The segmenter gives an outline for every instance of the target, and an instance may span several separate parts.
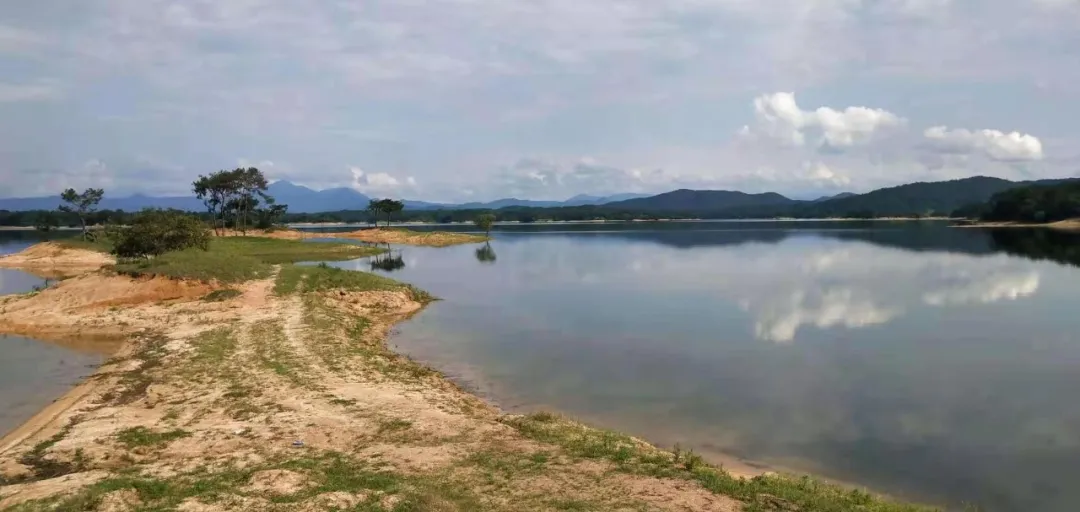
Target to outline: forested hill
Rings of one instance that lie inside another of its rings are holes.
[[[805,207],[805,213],[820,217],[843,216],[878,216],[949,215],[954,211],[969,204],[985,202],[996,193],[1023,185],[1023,182],[1015,182],[998,178],[979,176],[970,178],[938,182],[919,182],[875,190],[868,193],[821,201]]]
[[[512,206],[503,208],[480,207],[460,210],[461,204],[452,208],[430,205],[423,209],[406,206],[405,210],[395,216],[395,220],[434,222],[470,222],[479,214],[495,211],[499,221],[533,221],[618,220],[664,218],[826,218],[831,217],[868,218],[892,216],[962,215],[974,217],[986,212],[992,196],[1021,187],[1071,184],[1080,187],[1080,179],[1016,182],[990,177],[974,177],[965,179],[937,182],[922,182],[880,189],[862,194],[837,196],[810,201],[793,200],[776,193],[749,194],[735,191],[710,191],[678,190],[654,196],[613,202],[601,205],[582,205],[551,207]],[[283,219],[287,222],[369,222],[371,214],[363,209],[367,203],[354,196],[335,202],[333,197],[320,197],[322,207],[337,211],[310,213],[316,207],[303,199],[305,190],[280,190],[276,196],[280,204],[288,204],[290,213]],[[1071,204],[1052,193],[1026,192],[1016,196],[1005,196],[1005,205],[1018,204],[1025,198],[1036,198],[1043,204],[1054,206],[1035,209],[1029,208],[1015,215],[1017,220],[1058,217]],[[0,202],[0,225],[34,226],[41,212],[4,211],[4,205]],[[123,211],[97,213],[94,219],[123,221]],[[64,223],[72,222],[67,216],[61,216]],[[1001,217],[1014,214],[1002,212]]]
[[[608,208],[623,210],[652,211],[706,212],[734,208],[769,206],[787,206],[798,202],[776,193],[750,194],[734,191],[693,190],[681,189],[653,196],[609,203],[604,206]]]

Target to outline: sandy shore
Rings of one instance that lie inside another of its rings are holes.
[[[490,239],[486,236],[466,233],[442,232],[426,232],[395,228],[375,228],[348,232],[336,233],[319,233],[320,236],[331,236],[335,238],[343,238],[372,243],[415,245],[441,247],[453,245],[473,243],[481,243]]]
[[[23,270],[44,277],[64,277],[94,271],[106,265],[114,264],[115,260],[112,256],[98,252],[88,250],[67,248],[54,242],[43,242],[35,245],[19,253],[4,256],[0,256],[0,268],[10,268]]]
[[[303,290],[303,279],[294,292],[275,292],[276,278],[251,281],[236,288],[240,293],[224,301],[203,300],[215,285],[160,279],[138,279],[92,271],[38,293],[0,298],[0,331],[42,336],[116,335],[126,340],[116,355],[92,377],[0,441],[0,509],[20,505],[31,511],[62,504],[72,510],[134,510],[142,506],[195,511],[244,510],[323,510],[363,506],[387,510],[416,505],[408,510],[563,510],[552,503],[578,503],[592,510],[740,510],[743,504],[676,473],[682,464],[670,454],[635,439],[587,428],[559,418],[507,416],[433,372],[389,351],[384,342],[391,325],[418,312],[424,305],[407,289],[369,291]]]
[[[1039,224],[1033,223],[1005,222],[977,222],[966,224],[957,224],[952,227],[967,228],[1047,228],[1065,230],[1080,230],[1080,219],[1071,219],[1048,223],[1043,223]]]

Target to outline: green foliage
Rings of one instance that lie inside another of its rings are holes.
[[[96,207],[100,202],[104,194],[104,189],[87,188],[83,193],[78,193],[75,189],[69,188],[62,192],[61,197],[62,201],[68,204],[63,204],[58,207],[59,211],[76,214],[81,224],[83,240],[88,238],[87,223],[87,216],[96,210]]]
[[[143,258],[159,256],[167,252],[180,251],[191,248],[208,249],[210,235],[206,227],[199,219],[182,211],[174,210],[145,209],[133,218],[129,227],[110,229],[109,236],[113,243],[113,253],[122,258]]]
[[[270,276],[273,264],[323,260],[345,260],[358,258],[382,251],[376,249],[344,244],[316,243],[255,237],[223,237],[211,239],[207,250],[191,249],[166,253],[152,259],[116,264],[117,272],[133,275],[159,275],[173,278],[194,279],[208,282],[235,283]]]
[[[490,231],[496,220],[496,215],[489,213],[484,213],[486,214],[481,214],[476,217],[473,222],[478,228],[482,230],[488,235],[490,235]]]
[[[351,271],[320,264],[316,266],[308,266],[292,265],[283,267],[278,275],[275,285],[275,294],[284,295],[301,291],[329,291],[333,290],[354,291],[406,290],[415,299],[421,302],[428,302],[434,299],[427,293],[397,281],[374,274],[365,272]]]
[[[45,212],[36,218],[35,229],[41,232],[47,233],[59,227],[59,216],[53,212]]]
[[[369,201],[367,211],[370,212],[377,219],[379,214],[385,214],[386,216],[387,225],[389,227],[393,214],[404,210],[404,202],[391,199],[373,199]]]
[[[991,221],[1010,221],[1040,223],[1046,223],[1075,218],[1080,218],[1080,180],[1073,180],[1053,185],[1032,186],[1012,189],[994,195],[987,204],[982,218]]]
[[[266,229],[281,221],[287,210],[287,205],[278,205],[271,196],[267,195],[268,182],[263,173],[255,167],[233,169],[232,171],[220,170],[208,175],[202,175],[192,184],[194,195],[203,201],[209,215],[213,220],[215,229],[221,230],[227,227],[232,227],[244,232],[252,227]]]
[[[878,498],[860,490],[851,490],[805,477],[797,478],[775,475],[760,476],[750,479],[734,477],[722,469],[707,465],[701,457],[688,450],[679,450],[673,454],[663,452],[624,435],[605,430],[596,429],[563,420],[551,414],[541,413],[535,415],[510,418],[505,422],[527,437],[540,442],[557,445],[569,455],[586,459],[605,460],[614,463],[619,471],[665,478],[678,478],[695,481],[711,492],[732,497],[744,502],[748,511],[785,510],[832,512],[931,512],[932,508],[893,502]]]
[[[208,294],[200,299],[206,302],[222,302],[242,295],[242,292],[238,290],[230,288],[226,288],[224,289],[216,290]]]
[[[148,446],[160,446],[168,443],[174,440],[189,437],[193,434],[183,430],[176,430],[165,432],[156,432],[144,427],[133,427],[118,432],[116,436],[117,441],[129,448]]]

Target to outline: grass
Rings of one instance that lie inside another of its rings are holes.
[[[184,501],[193,500],[229,510],[261,509],[292,510],[299,504],[324,493],[341,492],[365,496],[362,501],[348,510],[406,512],[436,510],[487,510],[476,496],[458,486],[440,478],[411,475],[377,468],[341,453],[327,452],[306,457],[268,463],[242,469],[231,468],[215,471],[200,469],[184,474],[167,477],[134,474],[114,476],[97,482],[73,494],[26,502],[8,509],[15,512],[77,512],[100,509],[106,495],[116,491],[129,490],[136,493],[141,503],[135,510],[144,511],[176,510]],[[247,488],[255,472],[270,469],[283,469],[302,474],[308,479],[308,485],[293,494],[270,495]],[[269,501],[263,506],[255,505],[263,500]],[[394,502],[391,506],[385,499],[391,497]]]
[[[96,240],[83,240],[81,234],[71,238],[66,238],[55,240],[56,244],[66,248],[88,250],[98,252],[103,252],[107,253],[112,251],[113,245],[111,241],[105,236],[103,232],[96,232]]]
[[[144,427],[133,427],[121,431],[117,433],[116,438],[119,443],[124,445],[129,449],[139,447],[160,447],[174,440],[189,437],[193,434],[189,432],[179,429],[163,432],[156,432]]]
[[[379,253],[383,250],[346,244],[316,243],[255,237],[225,237],[212,239],[208,250],[192,249],[164,254],[150,259],[119,262],[115,267],[117,272],[135,276],[161,276],[173,278],[193,279],[208,282],[237,283],[269,276],[275,264],[322,260],[349,260]]]
[[[85,462],[81,456],[81,452],[77,453],[75,460],[71,462],[54,460],[46,457],[48,450],[67,436],[73,428],[74,423],[69,423],[53,436],[36,444],[31,450],[20,457],[17,461],[30,469],[31,476],[22,478],[16,481],[6,482],[0,481],[0,485],[28,481],[32,481],[53,478],[80,471]]]
[[[242,291],[230,288],[225,288],[227,289],[215,290],[200,299],[205,302],[223,302],[242,295]]]
[[[349,291],[384,291],[405,290],[415,300],[426,303],[435,300],[431,295],[410,285],[371,273],[347,270],[322,264],[314,266],[287,265],[282,268],[276,280],[274,290],[277,295],[285,295],[299,292],[315,292],[336,290]]]
[[[548,412],[533,415],[510,418],[504,421],[530,439],[559,446],[567,455],[583,459],[605,460],[616,464],[617,471],[666,478],[680,478],[697,482],[704,488],[714,493],[732,497],[746,503],[746,512],[757,512],[769,510],[791,510],[823,512],[928,512],[936,509],[884,500],[861,490],[845,488],[817,481],[808,477],[796,478],[777,475],[760,476],[750,479],[736,478],[722,469],[707,464],[691,451],[665,452],[615,432],[592,428],[564,420]]]
[[[312,387],[309,370],[296,354],[291,351],[288,346],[288,340],[282,325],[279,321],[264,321],[253,324],[250,331],[251,338],[254,342],[256,356],[260,364],[280,376],[301,387]]]

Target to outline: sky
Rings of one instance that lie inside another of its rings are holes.
[[[564,199],[577,194],[658,193],[679,188],[772,191],[800,198],[980,175],[1017,179],[1071,177],[1080,171],[1080,0],[308,0],[33,0],[0,0],[0,197],[48,196],[68,187],[104,187],[108,194],[186,194],[199,173],[255,165],[269,176],[316,188],[352,187],[371,196],[436,201],[473,201],[499,198]]]

